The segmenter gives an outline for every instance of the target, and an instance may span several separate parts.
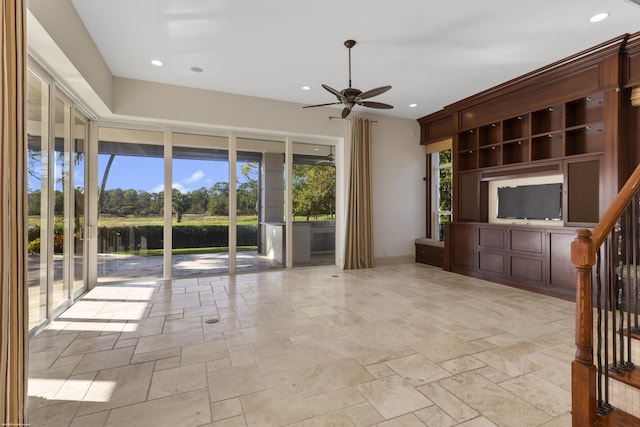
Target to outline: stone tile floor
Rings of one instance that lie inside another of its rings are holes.
[[[444,426],[570,426],[570,365],[574,352],[574,303],[450,273],[420,264],[409,263],[348,272],[329,266],[158,281],[135,281],[96,287],[30,342],[29,410],[31,426],[155,426]]]

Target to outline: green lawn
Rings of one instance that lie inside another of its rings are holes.
[[[100,216],[99,221],[99,227],[147,225],[163,225],[165,220],[161,217],[110,217]],[[228,217],[206,216],[195,216],[185,215],[179,224],[173,216],[172,226],[191,225],[228,225]],[[237,218],[237,224],[257,224],[257,216],[241,216]]]
[[[205,248],[181,248],[172,250],[172,255],[208,254],[206,253],[219,253],[228,252],[229,248],[227,247],[209,247]],[[128,251],[114,252],[112,253],[123,255],[152,256],[159,256],[163,255],[163,249],[152,249],[142,252],[134,252]],[[257,246],[239,246],[235,248],[237,252],[253,251],[257,251]]]

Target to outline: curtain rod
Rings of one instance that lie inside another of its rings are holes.
[[[350,120],[349,118],[344,118],[336,116],[329,116],[330,121],[331,120],[333,119]],[[371,120],[368,122],[373,123],[377,123],[379,122],[375,120]]]

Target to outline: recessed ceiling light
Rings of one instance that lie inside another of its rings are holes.
[[[204,71],[203,68],[195,66],[193,67],[191,67],[190,70],[195,73],[202,73]]]
[[[305,86],[307,85],[301,87],[301,89],[305,91],[309,91],[311,89],[310,86]]]
[[[605,12],[603,12],[595,15],[590,18],[590,22],[592,23],[599,22],[605,19],[609,16],[609,13]]]
[[[417,105],[416,103],[413,103],[409,105],[410,108],[414,108],[418,106]]]
[[[155,65],[156,66],[161,66],[163,65],[162,61],[156,59],[152,59],[154,60],[151,60],[151,64]]]

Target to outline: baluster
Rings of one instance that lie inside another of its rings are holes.
[[[596,289],[597,325],[597,341],[596,345],[597,365],[597,411],[600,416],[608,412],[603,397],[603,375],[602,352],[603,343],[602,342],[602,291],[601,268],[601,263],[602,249],[598,248],[596,255],[596,265],[595,269],[596,281]]]
[[[629,369],[633,368],[631,352],[631,334],[632,330],[631,317],[631,301],[632,297],[631,276],[631,240],[630,236],[632,235],[631,225],[632,219],[632,205],[630,204],[625,211],[625,249],[626,275],[624,283],[625,288],[626,310],[627,321],[626,342],[627,356],[625,364],[625,369]]]
[[[632,203],[633,208],[632,212],[633,220],[633,256],[634,266],[633,285],[633,289],[634,321],[634,325],[633,332],[639,332],[638,317],[639,313],[638,300],[638,257],[637,248],[639,243],[638,240],[638,222],[640,219],[637,213],[637,206],[640,201],[640,197],[637,193]]]
[[[609,378],[608,374],[609,364],[609,318],[610,300],[611,282],[610,277],[611,263],[610,244],[611,238],[609,235],[604,242],[605,264],[604,274],[605,279],[604,302],[604,337],[603,341],[605,346],[604,351],[604,369],[605,373],[604,378],[604,394],[605,392],[604,404],[603,404],[606,410],[609,405]]]
[[[610,246],[610,254],[609,263],[610,267],[609,276],[610,284],[609,282],[611,321],[611,326],[607,325],[607,329],[611,328],[612,336],[612,359],[611,370],[618,373],[618,365],[617,336],[615,330],[617,322],[617,291],[618,287],[617,272],[617,256],[617,238],[616,227],[612,231],[610,237],[611,241]]]

